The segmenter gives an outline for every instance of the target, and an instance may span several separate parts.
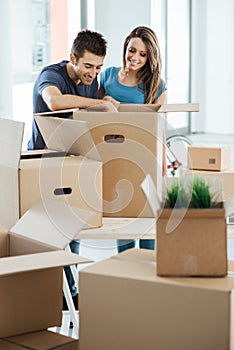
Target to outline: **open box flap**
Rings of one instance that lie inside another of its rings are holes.
[[[18,168],[19,164],[22,145],[24,129],[24,123],[6,119],[0,119],[0,138],[1,142],[0,163],[0,222],[4,229],[9,230],[11,226],[15,224],[19,217],[18,184]]]
[[[46,200],[42,201],[39,201],[24,214],[15,225],[11,228],[10,232],[27,238],[33,241],[37,241],[51,247],[63,249],[74,239],[95,213],[94,212],[78,208],[72,207],[66,202],[53,200]]]
[[[53,251],[33,254],[24,255],[8,257],[0,259],[0,276],[31,271],[45,269],[49,268],[60,267],[77,264],[82,264],[91,262],[91,260],[84,258],[79,255],[62,250]]]
[[[22,145],[24,130],[24,123],[11,120],[5,119],[0,118],[0,137],[1,143],[0,162],[0,166],[8,167],[18,169],[19,162],[20,158]]]
[[[199,110],[199,104],[197,103],[179,103],[177,104],[165,104],[161,105],[161,106],[158,111],[159,113],[176,112],[198,112]]]
[[[101,158],[94,143],[89,127],[88,122],[84,121],[67,119],[62,118],[41,116],[35,115],[34,117],[42,135],[45,141],[47,148],[50,149],[64,152],[75,155],[79,155],[84,156],[91,159],[101,161]]]

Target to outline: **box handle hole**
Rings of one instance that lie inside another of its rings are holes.
[[[106,143],[123,143],[125,141],[125,137],[122,135],[110,134],[112,135],[105,135],[104,139]]]
[[[61,195],[68,195],[72,193],[72,188],[68,187],[63,187],[65,188],[56,188],[54,191],[54,195],[58,196]]]

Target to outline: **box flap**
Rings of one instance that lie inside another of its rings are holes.
[[[10,232],[26,237],[34,241],[38,241],[52,247],[63,249],[75,238],[80,231],[87,223],[91,219],[94,214],[93,212],[78,208],[72,207],[66,202],[53,200],[44,200],[43,202],[39,201],[22,216],[16,224],[12,227]]]
[[[50,350],[63,349],[69,350],[76,349],[78,350],[78,340],[61,334],[45,330],[41,330],[43,331],[34,332],[16,336],[13,336],[5,339],[13,344],[14,343],[24,347],[24,349],[43,350]]]
[[[176,112],[198,112],[199,110],[199,104],[197,103],[179,103],[177,104],[165,104],[161,105],[160,109],[158,111],[159,113]]]
[[[24,123],[11,120],[5,119],[0,118],[0,137],[1,143],[0,162],[0,166],[9,167],[13,168],[18,169],[18,166],[20,158],[23,138],[24,128]]]
[[[15,224],[19,217],[18,182],[18,167],[20,159],[24,128],[24,123],[14,121],[6,119],[0,119],[0,138],[1,142],[0,163],[1,170],[0,171],[0,221],[2,226],[7,230],[9,230],[11,226]]]
[[[53,117],[37,116],[35,115],[34,117],[42,135],[45,141],[47,148],[52,150],[63,151],[75,155],[81,155],[91,159],[101,161],[101,158],[94,143],[89,127],[88,122],[84,121],[67,119]]]
[[[37,270],[45,269],[49,268],[60,267],[77,264],[87,263],[91,262],[91,260],[84,258],[79,255],[62,250],[57,250],[55,251],[46,252],[17,256],[13,256],[0,259],[0,276]]]

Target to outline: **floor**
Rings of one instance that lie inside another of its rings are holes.
[[[32,84],[25,84],[25,86],[20,85],[16,85],[14,89],[14,106],[13,110],[14,120],[25,121],[25,131],[23,143],[23,150],[26,149],[28,139],[29,139],[31,131],[32,110],[31,103],[27,103],[32,99]],[[80,255],[96,261],[104,259],[116,254],[116,244],[115,240],[86,240],[81,242]],[[189,136],[194,144],[216,146],[222,146],[227,145],[231,146],[232,152],[231,166],[234,167],[234,135],[205,134],[193,134]],[[78,338],[78,331],[69,327],[70,322],[69,311],[63,311],[63,319],[62,326],[58,328],[58,327],[51,328],[51,330],[66,335],[76,338]],[[229,257],[233,250],[229,246]],[[81,267],[84,268],[85,264]],[[24,101],[27,101],[25,105]],[[233,255],[232,259],[234,259]]]

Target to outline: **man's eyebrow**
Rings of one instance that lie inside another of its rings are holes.
[[[102,66],[103,66],[103,63],[98,65],[95,65],[91,63],[87,62],[83,62],[83,64],[93,66],[99,66],[97,67]]]

